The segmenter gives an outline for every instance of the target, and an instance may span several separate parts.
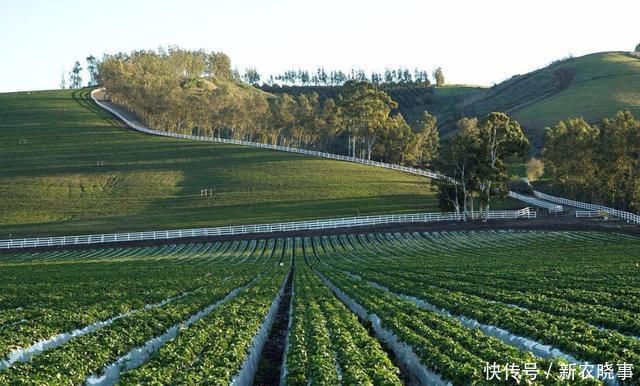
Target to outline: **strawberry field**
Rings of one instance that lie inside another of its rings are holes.
[[[276,371],[281,384],[295,385],[508,384],[637,384],[640,380],[640,237],[620,233],[525,231],[479,231],[475,232],[378,233],[227,241],[138,247],[5,253],[0,255],[0,384],[238,384],[264,384],[263,371]],[[285,340],[274,345],[275,327],[283,324]]]

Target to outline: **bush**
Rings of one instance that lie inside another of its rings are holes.
[[[532,158],[526,162],[526,173],[529,180],[531,182],[538,180],[544,173],[544,163],[540,160],[536,158]]]

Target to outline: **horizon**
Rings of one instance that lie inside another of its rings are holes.
[[[555,4],[548,0],[515,5],[499,0],[481,4],[463,0],[431,5],[405,0],[394,3],[393,9],[405,12],[393,19],[388,18],[389,8],[382,1],[341,3],[331,0],[314,6],[288,0],[250,1],[235,4],[189,0],[176,4],[167,0],[130,4],[120,0],[110,2],[110,7],[99,10],[98,16],[92,16],[85,4],[77,0],[69,0],[52,4],[42,0],[34,0],[9,5],[9,1],[0,1],[0,50],[12,53],[4,58],[0,80],[0,92],[58,89],[62,72],[67,79],[74,62],[79,61],[83,68],[83,86],[88,79],[85,58],[91,54],[100,60],[104,54],[173,46],[224,52],[230,56],[233,67],[241,71],[254,66],[265,81],[268,77],[290,69],[312,70],[317,67],[346,71],[352,68],[381,72],[386,68],[408,67],[426,70],[433,82],[431,71],[442,66],[447,84],[491,86],[511,77],[543,67],[558,59],[606,51],[631,51],[640,38],[634,28],[634,17],[640,10],[640,4],[629,5],[617,0],[603,9],[595,2],[580,3],[580,15],[567,19],[575,10],[571,4]],[[320,29],[308,22],[310,12],[321,22]],[[118,14],[124,4],[128,10],[125,16]],[[554,26],[559,24],[566,33],[558,33]],[[126,28],[140,22],[140,28]],[[526,12],[526,20],[518,17]]]

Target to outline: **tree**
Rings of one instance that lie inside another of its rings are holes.
[[[233,79],[233,74],[230,57],[221,52],[213,52],[208,55],[206,68],[207,74],[225,79]]]
[[[544,173],[544,163],[540,159],[534,158],[530,158],[526,163],[526,172],[528,180],[532,182],[538,180]]]
[[[78,89],[82,87],[82,78],[80,74],[81,74],[82,68],[79,62],[77,60],[72,70],[69,75],[70,76],[70,80],[69,85],[71,89]]]
[[[437,161],[436,165],[439,170],[453,180],[444,179],[432,180],[438,188],[440,205],[443,210],[453,208],[466,220],[469,212],[473,215],[473,205],[474,193],[478,188],[478,167],[481,150],[481,142],[477,118],[463,118],[457,122],[457,132],[445,141],[440,157]]]
[[[600,140],[600,132],[599,128],[586,122],[583,118],[570,118],[557,124],[552,128],[548,128],[545,133],[545,146],[542,153],[546,171],[548,172],[552,184],[560,189],[562,193],[579,199],[592,200],[595,196],[592,187],[598,173],[597,163],[598,155],[598,144]]]
[[[425,111],[423,114],[421,123],[418,128],[416,137],[417,141],[418,158],[417,161],[419,166],[423,166],[425,164],[430,164],[432,160],[436,159],[438,156],[440,143],[440,139],[438,130],[436,117]]]
[[[89,87],[94,86],[100,83],[99,74],[98,67],[99,69],[99,63],[97,59],[92,55],[91,55],[86,58],[87,64],[87,69],[89,73],[90,78],[88,84]]]
[[[439,87],[440,87],[444,86],[445,82],[444,74],[442,69],[441,67],[437,67],[433,74],[434,78],[436,82],[436,86]]]
[[[297,99],[296,124],[294,127],[293,136],[295,141],[295,146],[302,147],[304,136],[310,132],[313,127],[314,119],[314,105],[310,97],[304,94],[299,94]],[[317,99],[317,93],[314,99]]]
[[[481,181],[481,191],[485,194],[481,194],[481,203],[486,209],[486,213],[485,222],[488,218],[490,207],[491,198],[496,188],[502,193],[506,193],[505,185],[507,180],[507,170],[504,160],[505,157],[514,155],[523,156],[529,148],[529,142],[517,121],[513,120],[505,113],[493,112],[484,119],[479,126],[479,134],[481,147],[479,158],[479,173]]]
[[[342,126],[340,110],[333,98],[327,98],[322,105],[322,119],[323,125],[321,129],[321,137],[323,138],[324,150],[329,151],[331,150],[331,143]]]
[[[416,135],[412,129],[407,123],[401,114],[395,114],[387,119],[385,126],[385,130],[379,132],[380,137],[377,144],[378,150],[388,162],[399,164],[410,163],[414,163],[418,156],[418,150],[417,146]]]
[[[598,197],[603,203],[626,210],[640,210],[640,158],[640,121],[636,120],[629,110],[619,111],[613,118],[604,118],[601,125],[598,155],[598,181],[595,185],[599,187]]]
[[[640,43],[638,44],[637,44],[634,51],[637,53],[640,53]]]
[[[341,108],[344,117],[344,121],[348,124],[350,148],[353,149],[352,156],[356,157],[356,140],[359,139],[363,140],[366,146],[367,158],[371,160],[371,154],[377,139],[387,123],[391,111],[397,108],[397,103],[387,94],[374,85],[368,82],[354,81],[348,81],[344,86],[343,100]]]
[[[261,76],[260,75],[256,69],[252,67],[245,69],[245,73],[244,73],[243,77],[246,83],[253,84],[258,84],[260,80]]]

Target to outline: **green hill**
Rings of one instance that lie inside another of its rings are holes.
[[[582,117],[591,122],[598,122],[603,116],[610,116],[622,109],[629,109],[636,114],[640,114],[640,59],[623,52],[602,52],[555,62],[548,66],[524,75],[517,75],[465,101],[461,107],[466,115],[483,115],[492,111],[505,111],[513,115],[523,126],[536,145],[541,146],[543,127],[554,125],[558,121],[571,117]]]
[[[244,147],[156,137],[125,129],[91,102],[87,90],[73,91],[43,91],[0,94],[0,220],[0,238],[56,234],[69,234],[241,224],[385,213],[436,211],[436,203],[428,180],[402,173],[350,163],[321,159],[286,153]],[[200,189],[213,189],[213,197],[200,197]],[[103,160],[106,166],[96,166]]]

